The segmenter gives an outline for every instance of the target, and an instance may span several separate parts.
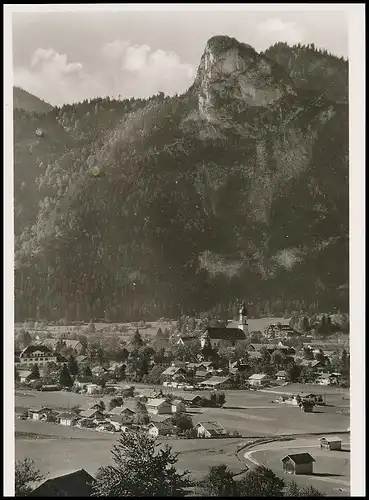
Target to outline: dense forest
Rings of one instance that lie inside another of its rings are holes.
[[[125,320],[150,319],[211,311],[227,314],[242,297],[260,314],[282,314],[292,310],[344,310],[348,309],[348,148],[347,61],[308,46],[277,44],[261,54],[229,37],[217,37],[209,40],[194,83],[184,95],[170,97],[160,93],[148,99],[124,99],[98,98],[36,114],[23,109],[14,109],[15,187],[15,253],[16,319]],[[214,67],[209,69],[206,61],[210,50]],[[230,61],[235,70],[227,71]]]

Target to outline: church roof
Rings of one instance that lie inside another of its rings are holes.
[[[203,338],[207,338],[217,340],[233,340],[231,341],[240,340],[245,340],[246,336],[244,332],[240,328],[212,327],[208,327],[202,336]]]

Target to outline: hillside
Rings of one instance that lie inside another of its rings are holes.
[[[333,94],[328,97],[323,76],[317,88],[307,88],[295,80],[301,69],[289,72],[273,57],[258,53],[250,46],[227,37],[212,37],[206,46],[194,83],[185,94],[169,98],[161,94],[148,99],[116,101],[107,98],[54,109],[46,115],[33,116],[15,111],[16,317],[20,319],[35,317],[54,318],[131,320],[198,312],[215,308],[219,312],[230,310],[237,298],[244,297],[252,303],[256,314],[283,314],[286,308],[347,308],[347,294],[341,286],[348,282],[348,106]],[[37,126],[44,130],[44,137],[34,139]],[[337,60],[344,72],[348,62]]]
[[[21,109],[26,111],[30,113],[47,113],[52,110],[52,106],[44,101],[38,98],[22,89],[18,87],[13,87],[13,109]]]

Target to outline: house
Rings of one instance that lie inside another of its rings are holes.
[[[97,431],[102,432],[115,432],[117,429],[116,425],[114,425],[114,423],[108,421],[104,421],[104,422],[99,423],[96,428]]]
[[[276,376],[276,380],[279,381],[285,382],[290,379],[286,371],[282,370],[281,370],[277,372],[275,378]]]
[[[177,397],[181,398],[185,404],[186,407],[196,407],[200,406],[202,400],[202,396],[196,394],[185,392],[181,393],[176,393]]]
[[[299,333],[293,328],[287,324],[282,324],[278,323],[276,324],[272,324],[267,327],[264,331],[264,334],[266,338],[271,339],[280,339],[287,340],[285,339],[296,337]]]
[[[256,351],[254,352],[252,351],[248,353],[249,358],[250,362],[252,360],[257,360],[261,359],[263,355],[262,354],[260,351]]]
[[[283,470],[284,473],[292,474],[296,474],[313,475],[313,464],[315,461],[313,457],[308,453],[300,453],[288,455],[282,458]]]
[[[340,438],[336,436],[331,436],[333,437],[324,437],[320,439],[320,449],[323,449],[331,451],[332,450],[341,450],[342,442]]]
[[[151,422],[148,426],[148,431],[149,435],[155,437],[169,435],[173,433],[174,426],[168,422],[161,422],[155,421],[157,422]]]
[[[83,469],[72,472],[72,473],[52,478],[45,481],[28,495],[32,497],[63,497],[67,496],[72,497],[87,497],[92,496],[93,491],[92,486],[95,479]]]
[[[113,419],[123,425],[127,425],[133,423],[134,420],[137,413],[138,412],[134,409],[130,407],[116,407],[114,408],[108,412],[109,420],[113,417],[119,416],[121,418],[117,420],[117,419],[113,418]]]
[[[175,366],[173,365],[169,367],[162,373],[162,377],[166,379],[167,381],[170,380],[184,380],[186,374],[186,370],[183,367],[179,366]]]
[[[249,377],[249,384],[252,386],[262,386],[267,385],[270,381],[270,377],[266,374],[260,373],[256,373]]]
[[[87,391],[87,395],[91,395],[95,394],[100,393],[102,392],[102,388],[100,385],[94,384],[88,384],[85,386]]]
[[[214,421],[198,422],[195,426],[196,431],[199,438],[212,438],[223,437],[228,436],[228,432],[226,430],[218,421]]]
[[[323,364],[320,361],[316,360],[308,360],[304,359],[301,363],[300,365],[301,367],[310,368],[316,371],[322,371],[324,368]]]
[[[199,363],[197,367],[198,370],[203,371],[209,372],[213,371],[214,367],[214,366],[213,362],[209,361],[203,361]]]
[[[203,381],[208,378],[211,377],[211,373],[205,370],[197,370],[195,374],[195,377],[196,381]]]
[[[82,343],[78,340],[67,339],[63,339],[63,343],[65,343],[66,347],[69,348],[73,349],[78,355],[80,354],[83,348],[83,347]]]
[[[201,346],[202,348],[206,345],[210,345],[213,347],[235,347],[238,343],[247,339],[245,332],[241,328],[215,327],[208,327],[200,337]]]
[[[217,390],[218,389],[229,389],[232,385],[231,379],[228,377],[212,376],[211,378],[200,383],[200,386],[208,388]]]
[[[74,386],[78,388],[85,388],[89,385],[91,384],[92,376],[90,376],[78,375],[74,382]]]
[[[156,398],[154,399],[149,399],[146,404],[147,409],[149,413],[156,414],[171,414],[172,412],[172,405],[166,399]]]
[[[29,370],[19,370],[18,373],[19,373],[20,381],[21,383],[25,383],[29,382],[33,379],[32,372]]]
[[[58,415],[58,417],[60,425],[68,426],[72,426],[76,424],[74,423],[77,423],[80,417],[73,413],[71,413],[65,412]]]
[[[96,421],[105,419],[104,415],[100,410],[96,409],[87,409],[89,410],[85,410],[80,413],[80,417],[92,420],[96,420]]]
[[[58,361],[56,354],[51,351],[48,347],[44,346],[31,345],[22,350],[19,356],[19,367],[31,367],[36,364],[39,368],[44,366],[46,363],[53,362],[57,363]]]
[[[178,399],[174,400],[173,400],[171,404],[172,406],[172,413],[182,413],[186,412],[186,407],[184,402]]]
[[[320,373],[318,377],[315,380],[315,384],[320,385],[328,386],[329,385],[337,385],[339,382],[340,374],[339,374]]]
[[[43,407],[39,409],[29,409],[28,413],[32,420],[42,420],[46,418],[48,414],[52,413],[52,409],[51,408]]]
[[[45,339],[39,342],[39,345],[42,345],[47,347],[53,350],[56,350],[57,346],[60,341],[60,339],[49,338],[45,338]]]

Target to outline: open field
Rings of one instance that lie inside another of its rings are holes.
[[[319,443],[319,436],[312,438],[300,438],[290,443],[271,443],[257,446],[246,453],[246,459],[250,460],[254,463],[262,464],[270,468],[287,482],[294,480],[301,487],[311,485],[320,490],[329,496],[349,496],[350,472],[350,447],[348,435],[339,435],[342,440],[342,451],[330,451],[320,450]],[[315,460],[313,471],[313,475],[300,475],[294,476],[285,475],[282,471],[281,459],[288,454],[297,453],[305,452],[310,453]]]

